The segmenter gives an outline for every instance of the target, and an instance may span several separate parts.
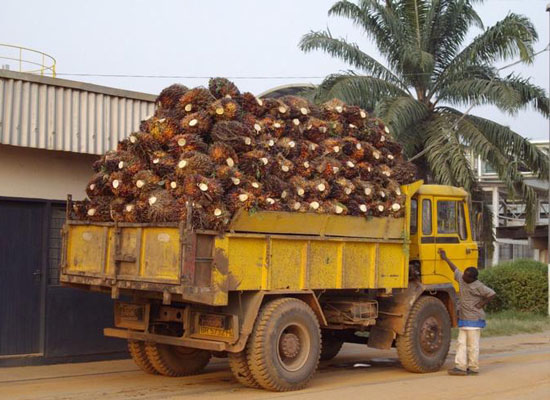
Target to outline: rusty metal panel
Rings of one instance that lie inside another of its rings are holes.
[[[69,226],[68,242],[67,246],[66,269],[67,273],[84,273],[94,276],[102,273],[106,262],[108,229],[107,227],[88,225],[81,225],[79,226]]]
[[[154,113],[154,95],[115,89],[101,86],[10,71],[0,70],[0,143],[15,146],[93,154],[102,154],[117,147],[117,142],[139,128],[140,121]]]
[[[176,228],[156,228],[150,227],[143,230],[143,234],[141,250],[141,269],[140,274],[147,282],[147,278],[172,280],[179,281],[180,277],[180,245],[179,230]]]

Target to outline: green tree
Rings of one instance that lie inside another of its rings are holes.
[[[544,90],[514,73],[503,76],[495,64],[519,59],[525,63],[531,63],[535,56],[533,45],[538,39],[534,26],[526,17],[511,13],[491,27],[485,28],[473,5],[483,0],[357,0],[356,2],[338,1],[329,9],[329,15],[347,18],[376,44],[385,62],[376,59],[345,39],[333,37],[330,31],[313,31],[303,36],[299,45],[303,51],[321,50],[348,63],[354,70],[328,76],[311,94],[316,103],[335,97],[372,111],[388,125],[392,133],[404,146],[405,153],[417,164],[424,179],[430,182],[459,186],[473,192],[477,190],[475,177],[466,153],[471,150],[493,166],[511,194],[524,199],[527,205],[527,225],[533,227],[537,202],[535,191],[524,183],[520,169],[526,167],[543,179],[548,179],[548,158],[540,150],[514,131],[489,119],[461,112],[457,107],[472,105],[494,105],[504,112],[512,114],[527,108],[534,108],[545,116],[549,116],[549,101]],[[464,43],[468,32],[473,26],[483,30],[470,43]]]

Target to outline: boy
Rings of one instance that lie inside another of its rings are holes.
[[[458,315],[459,319],[458,323],[459,331],[455,361],[455,367],[447,372],[451,375],[477,375],[479,372],[479,342],[481,331],[485,326],[485,315],[483,307],[495,297],[495,292],[477,280],[478,274],[478,270],[474,267],[467,267],[463,274],[451,261],[447,256],[444,250],[439,249],[439,253],[441,257],[449,266],[454,273],[454,277],[459,285],[459,300]]]

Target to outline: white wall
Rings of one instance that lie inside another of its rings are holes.
[[[75,200],[80,200],[84,198],[86,184],[92,175],[92,164],[98,157],[93,155],[56,151],[42,150],[4,145],[0,145],[0,197],[12,197],[57,200],[66,200],[68,194],[72,194]]]

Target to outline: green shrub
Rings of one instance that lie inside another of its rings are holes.
[[[548,288],[547,265],[533,260],[523,259],[504,263],[480,271],[479,278],[484,284],[492,288],[497,293],[497,297],[487,306],[487,311],[495,311],[514,310],[526,312],[545,313],[548,307]]]

